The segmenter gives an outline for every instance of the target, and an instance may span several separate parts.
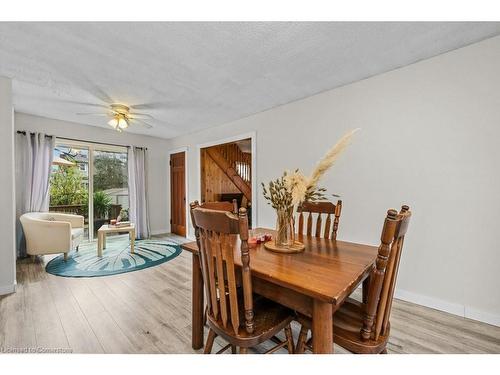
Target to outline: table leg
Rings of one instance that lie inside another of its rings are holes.
[[[320,354],[329,354],[333,353],[333,328],[332,305],[318,300],[314,300],[313,303],[312,331],[313,337],[313,352]]]
[[[193,253],[192,258],[192,348],[196,350],[203,347],[204,335],[204,300],[203,283],[202,272],[201,272],[199,256]]]
[[[99,233],[98,231],[98,257],[102,257],[102,233]]]
[[[134,254],[135,248],[135,230],[129,232],[130,246],[131,254]]]
[[[102,238],[102,249],[105,249],[106,247],[106,234],[104,231],[101,236]]]

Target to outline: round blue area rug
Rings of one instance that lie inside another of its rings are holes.
[[[101,258],[97,256],[97,242],[82,243],[79,248],[78,252],[72,250],[69,254],[68,260],[64,261],[63,255],[58,256],[50,261],[46,266],[46,271],[51,274],[66,277],[93,277],[106,276],[135,271],[155,266],[173,259],[181,253],[180,245],[168,240],[135,240],[134,254],[130,254],[130,245],[128,235],[121,236],[109,236],[106,241],[106,247]]]

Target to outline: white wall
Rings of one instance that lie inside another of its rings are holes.
[[[0,253],[0,295],[13,292],[15,288],[16,279],[15,262],[15,208],[14,204],[15,200],[14,185],[14,131],[12,97],[12,83],[10,79],[0,77],[0,147],[1,173],[2,177],[0,185],[0,236],[1,240]]]
[[[153,234],[163,233],[168,232],[170,227],[169,220],[170,213],[167,202],[170,192],[167,182],[168,167],[167,140],[134,134],[125,132],[119,133],[115,131],[97,127],[62,121],[20,113],[15,113],[15,130],[37,131],[42,132],[59,137],[64,137],[86,141],[91,141],[124,145],[130,145],[148,147],[148,181],[150,218],[151,230]]]
[[[219,127],[171,140],[171,149],[188,146],[189,180],[189,201],[199,198],[198,158],[196,145],[252,131],[257,131],[257,156],[256,175],[259,183],[275,177],[285,169],[299,168],[308,173],[327,149],[348,129],[360,127],[361,131],[338,164],[321,183],[331,192],[341,194],[344,203],[339,232],[340,239],[377,244],[386,210],[391,207],[398,209],[403,202],[409,204],[413,212],[413,218],[406,242],[400,270],[397,295],[402,298],[457,314],[500,325],[500,284],[497,277],[500,260],[499,230],[500,226],[500,146],[500,36],[387,73],[285,105]],[[259,226],[274,226],[274,215],[259,191],[256,208]]]

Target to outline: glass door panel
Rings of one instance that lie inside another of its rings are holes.
[[[120,151],[97,150],[96,148],[93,152],[93,220],[94,239],[97,237],[97,231],[103,224],[107,224],[112,219],[116,219],[121,216],[122,221],[128,220],[128,210],[129,206],[128,195],[128,183],[127,154],[126,150]]]
[[[60,212],[76,214],[84,216],[84,228],[85,238],[89,240],[89,206],[88,202],[89,190],[89,149],[84,147],[76,147],[69,145],[58,144],[54,149],[53,154],[53,160],[50,181],[50,204],[49,211],[54,212]]]

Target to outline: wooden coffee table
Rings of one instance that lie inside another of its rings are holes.
[[[99,257],[102,257],[102,252],[106,245],[106,234],[109,233],[128,232],[130,240],[130,250],[131,254],[134,254],[135,232],[135,226],[132,222],[130,225],[121,227],[113,226],[105,224],[100,227],[98,231],[98,245],[97,249]]]

